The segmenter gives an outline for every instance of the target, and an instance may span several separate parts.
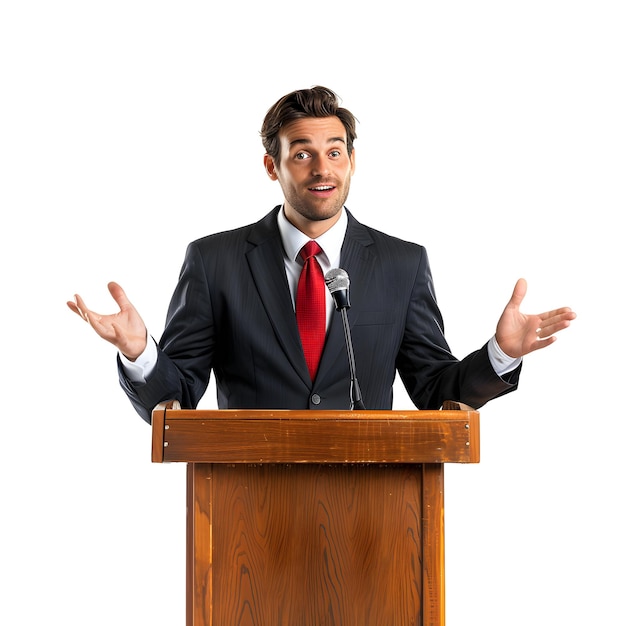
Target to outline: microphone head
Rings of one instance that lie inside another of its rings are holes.
[[[338,290],[344,290],[349,288],[350,281],[347,272],[340,268],[335,268],[330,270],[326,273],[324,278],[327,286],[330,292],[333,293]]]
[[[350,280],[346,271],[340,268],[335,268],[328,271],[325,275],[325,282],[334,300],[337,311],[344,308],[350,308],[349,295],[349,290]]]

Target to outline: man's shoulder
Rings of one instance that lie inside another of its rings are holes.
[[[362,240],[362,242],[390,249],[394,249],[421,254],[425,249],[423,245],[396,235],[381,230],[375,227],[364,224],[358,221],[353,214],[348,211],[348,232],[351,237]]]
[[[276,223],[276,213],[280,207],[278,206],[256,222],[230,229],[224,230],[206,235],[192,241],[189,246],[203,250],[214,248],[230,249],[234,246],[245,244],[247,242],[257,243],[267,238],[273,237],[278,234],[278,229]]]

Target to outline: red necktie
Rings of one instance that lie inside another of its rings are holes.
[[[300,332],[302,344],[312,382],[315,378],[325,339],[326,313],[326,290],[323,272],[315,256],[323,251],[315,241],[309,241],[300,251],[300,256],[305,260],[299,280],[296,298],[296,318]]]

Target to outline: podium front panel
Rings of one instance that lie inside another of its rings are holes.
[[[189,520],[188,625],[200,626],[443,626],[443,464],[217,464],[189,463],[188,468]]]

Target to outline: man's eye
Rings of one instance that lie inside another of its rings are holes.
[[[334,158],[336,158],[340,156],[341,154],[342,153],[338,150],[334,150],[330,152],[330,156]]]
[[[298,152],[300,153],[296,153],[295,158],[298,160],[302,160],[308,158],[308,154],[304,152]]]

